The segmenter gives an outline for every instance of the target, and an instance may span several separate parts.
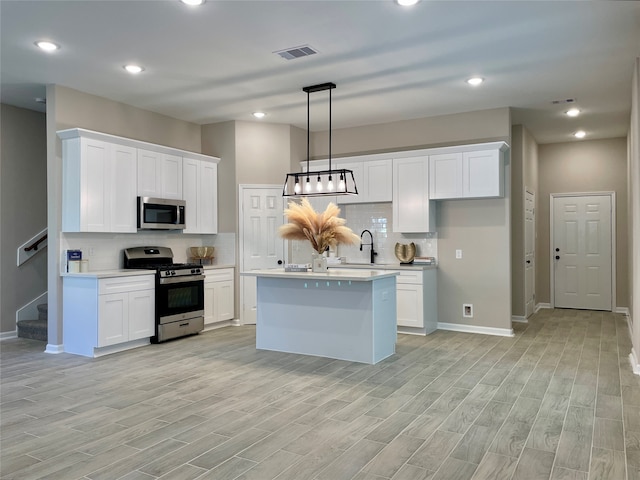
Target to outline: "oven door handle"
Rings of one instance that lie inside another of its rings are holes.
[[[159,283],[160,285],[170,284],[187,283],[192,282],[203,281],[205,277],[204,275],[191,275],[187,276],[182,276],[172,277],[160,278]]]

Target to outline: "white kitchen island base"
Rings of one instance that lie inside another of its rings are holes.
[[[256,348],[262,349],[326,357],[343,360],[374,364],[394,354],[397,334],[396,315],[396,273],[384,272],[341,271],[328,273],[311,273],[295,274],[278,271],[282,274],[266,275],[263,271],[246,272],[257,277],[257,305]]]

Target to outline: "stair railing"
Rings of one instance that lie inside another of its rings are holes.
[[[45,248],[47,245],[48,233],[46,228],[37,234],[18,248],[17,251],[17,266],[20,266]]]

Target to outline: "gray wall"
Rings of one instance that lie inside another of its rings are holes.
[[[539,145],[539,193],[538,197],[536,253],[537,259],[536,290],[538,303],[549,303],[551,298],[550,285],[550,194],[557,193],[616,191],[616,281],[617,287],[616,304],[620,307],[629,307],[628,246],[627,221],[627,138],[622,138]]]
[[[231,121],[202,126],[202,153],[223,159],[218,165],[218,199],[219,203],[218,214],[218,231],[230,233],[237,231],[237,223],[238,219],[237,206],[236,165],[236,144],[235,137],[236,133],[235,122]]]
[[[42,230],[46,228],[47,197],[46,180],[47,169],[46,132],[46,119],[44,114],[11,106],[0,104],[0,201],[0,332],[12,332],[16,330],[15,311],[47,290],[46,264],[47,260],[47,248],[19,267],[16,266],[17,248]]]
[[[440,322],[504,329],[511,329],[510,196],[510,166],[508,161],[505,174],[506,194],[504,199],[437,201],[436,223],[438,243],[438,318]],[[501,140],[510,143],[511,128],[509,108],[502,108],[353,128],[333,130],[332,156],[369,153]],[[328,132],[320,132],[312,135],[312,154],[314,158],[326,157],[328,150]],[[463,318],[463,303],[474,304],[474,319]],[[463,249],[463,260],[455,260],[455,249]]]

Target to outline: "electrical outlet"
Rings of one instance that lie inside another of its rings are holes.
[[[462,259],[462,251],[461,249],[457,249],[455,253],[456,257],[456,259]]]
[[[471,304],[463,304],[463,317],[470,318],[474,317],[473,316],[473,305]]]

